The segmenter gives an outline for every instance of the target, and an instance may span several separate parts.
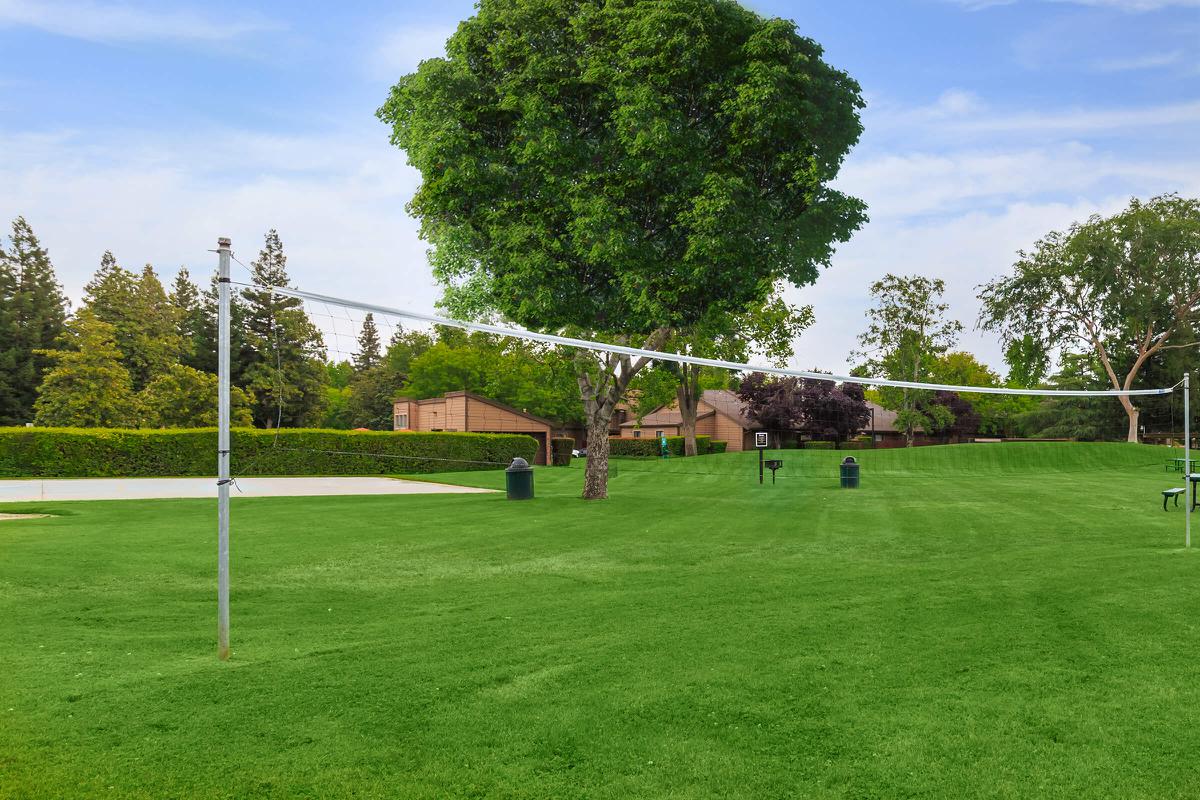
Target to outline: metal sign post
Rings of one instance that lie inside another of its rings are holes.
[[[755,446],[758,450],[759,456],[759,481],[761,485],[764,481],[764,450],[768,445],[769,434],[766,432],[755,432]]]
[[[230,277],[231,242],[229,238],[219,238],[217,251],[219,256],[218,281],[218,371],[219,375],[218,442],[217,464],[218,474],[218,654],[219,660],[228,660],[230,655],[229,632],[229,531],[230,517],[229,508],[231,475],[230,464]]]

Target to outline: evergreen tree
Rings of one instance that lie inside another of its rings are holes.
[[[18,275],[16,267],[10,260],[0,239],[0,425],[14,425],[21,420],[20,397],[13,379],[17,368],[19,351],[18,344],[17,304],[18,300]]]
[[[218,379],[216,375],[199,371],[177,363],[154,378],[138,395],[143,427],[168,428],[215,427],[218,421]],[[232,386],[230,391],[231,411],[231,423],[235,428],[252,426],[251,397],[239,387]]]
[[[217,275],[213,274],[209,287],[200,298],[201,327],[196,337],[192,359],[196,369],[216,374],[218,370],[218,313],[219,307]],[[256,356],[249,343],[246,328],[246,307],[238,293],[230,292],[230,362],[231,384],[246,387],[246,375]]]
[[[91,310],[97,318],[113,326],[122,362],[128,371],[135,391],[140,390],[156,375],[166,371],[180,356],[181,340],[176,332],[173,309],[169,306],[166,294],[152,267],[146,264],[140,275],[136,275],[118,264],[111,251],[105,251],[100,267],[85,289],[85,307]]]
[[[203,340],[205,321],[205,314],[199,290],[191,280],[189,272],[185,266],[177,274],[172,286],[168,299],[175,322],[175,331],[180,343],[180,364],[205,372],[207,360],[198,352]]]
[[[379,365],[381,358],[381,346],[377,328],[374,321],[373,314],[367,312],[358,340],[358,352],[353,358],[354,368],[359,372],[364,372]]]
[[[19,216],[12,224],[11,245],[6,257],[9,280],[15,280],[15,288],[4,325],[10,326],[7,332],[0,332],[0,358],[5,358],[5,366],[12,363],[9,379],[12,389],[8,403],[0,406],[0,422],[17,423],[30,421],[33,417],[37,389],[53,361],[41,351],[52,346],[63,333],[67,310],[67,301],[56,278],[49,256],[24,218]]]
[[[244,384],[256,397],[254,418],[257,425],[301,427],[318,423],[325,398],[324,344],[320,333],[307,316],[300,300],[273,294],[268,287],[289,285],[282,242],[273,228],[267,233],[264,248],[251,266],[255,287],[243,290],[245,305],[245,326],[250,362],[243,377]]]
[[[78,312],[67,326],[64,342],[67,349],[39,351],[56,363],[47,373],[38,391],[39,395],[35,403],[35,422],[41,426],[76,427],[129,427],[138,425],[139,413],[129,374],[121,361],[121,353],[116,344],[116,328],[100,319],[88,308]]]

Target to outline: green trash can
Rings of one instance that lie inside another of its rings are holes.
[[[860,481],[860,466],[853,457],[846,457],[842,462],[840,466],[840,482],[842,488],[858,488]]]
[[[506,482],[507,498],[514,500],[532,499],[534,495],[534,470],[524,458],[516,457],[506,469]]]

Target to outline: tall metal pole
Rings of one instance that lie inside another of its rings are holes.
[[[231,477],[230,458],[230,278],[231,242],[229,238],[218,238],[219,269],[218,274],[218,375],[219,379],[218,420],[218,654],[219,660],[228,660],[230,654],[229,631],[229,569],[230,483]]]
[[[1192,508],[1192,503],[1189,490],[1192,486],[1192,471],[1190,465],[1190,373],[1185,373],[1183,380],[1184,399],[1183,403],[1184,415],[1184,456],[1185,490],[1184,495],[1186,503],[1185,518],[1185,547],[1190,549],[1190,516]]]

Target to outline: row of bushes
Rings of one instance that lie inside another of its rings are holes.
[[[231,463],[233,475],[366,475],[500,469],[519,456],[532,463],[539,445],[533,437],[509,434],[378,432],[290,429],[272,430],[234,429],[231,436]],[[111,477],[210,476],[216,473],[217,429],[133,430],[113,429],[26,428],[0,428],[0,477]]]
[[[610,438],[610,456],[647,457],[660,456],[662,452],[659,438],[634,439]],[[727,443],[723,441],[712,441],[710,436],[696,435],[697,455],[703,455],[725,452]],[[684,452],[684,436],[666,436],[666,440],[669,454],[673,456],[682,456]]]

